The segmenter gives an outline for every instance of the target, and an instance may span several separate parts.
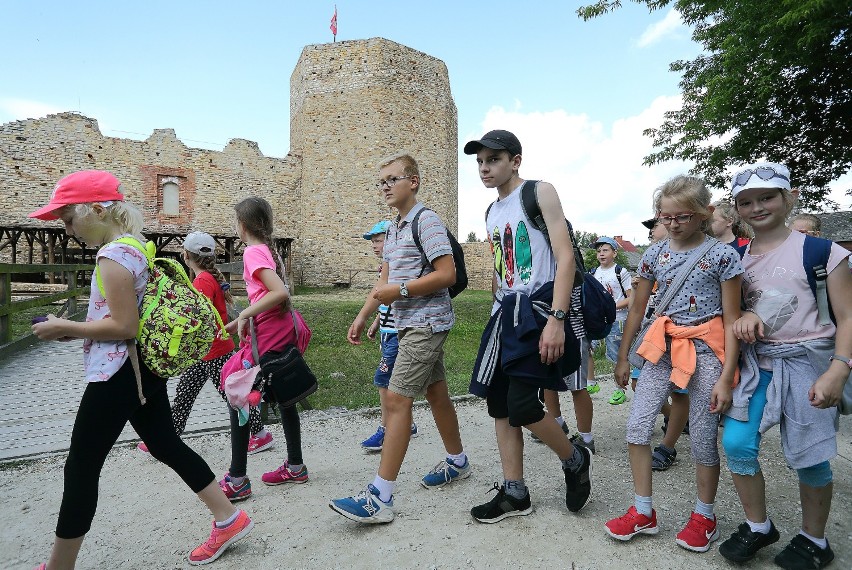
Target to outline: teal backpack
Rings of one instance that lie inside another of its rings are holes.
[[[149,274],[146,288],[139,307],[140,313],[139,329],[135,339],[140,348],[144,363],[152,372],[165,379],[178,375],[207,355],[219,330],[227,338],[221,318],[210,299],[195,289],[182,266],[176,260],[165,258],[155,258],[156,251],[154,243],[150,241],[144,246],[133,237],[122,237],[110,243],[120,243],[132,246],[142,252],[148,260]],[[141,377],[135,350],[129,349],[129,353],[137,378],[137,385],[141,403],[146,403],[141,388]],[[96,267],[96,281],[102,296],[104,291],[100,273]]]

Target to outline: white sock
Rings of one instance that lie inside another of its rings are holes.
[[[714,503],[705,503],[698,499],[697,498],[696,503],[695,512],[709,519],[714,519]]]
[[[464,466],[467,460],[467,456],[463,450],[460,454],[447,454],[447,458],[450,459],[455,466],[460,467]]]
[[[752,532],[764,534],[768,534],[771,528],[771,523],[768,517],[765,521],[761,523],[754,522],[746,518],[746,522],[749,526]]]
[[[268,430],[267,432],[266,428],[262,428],[260,431],[253,435],[256,436],[254,437],[261,438],[266,437],[267,433],[268,435]]]
[[[223,521],[216,521],[216,528],[224,528],[232,524],[236,520],[240,513],[238,508],[229,518]]]
[[[372,484],[379,492],[379,499],[386,503],[390,501],[394,491],[395,481],[388,481],[382,478],[377,473]]]
[[[560,417],[555,418],[560,427],[564,426],[565,422],[564,418],[562,416],[558,416]]]
[[[800,534],[818,546],[822,549],[826,548],[828,543],[825,537],[819,538],[810,535],[803,530],[800,530],[799,533]]]
[[[639,495],[635,495],[634,502],[634,506],[637,512],[646,516],[651,517],[653,511],[652,502],[652,497],[644,497]]]
[[[237,487],[241,485],[242,485],[246,478],[245,476],[241,477],[237,477],[231,476],[230,478],[232,486]]]
[[[593,435],[591,432],[587,433],[581,432],[579,432],[585,443],[590,443],[594,440]]]

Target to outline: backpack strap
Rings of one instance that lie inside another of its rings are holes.
[[[156,247],[152,241],[148,241],[146,245],[143,245],[140,241],[133,237],[129,236],[124,236],[107,244],[119,243],[132,246],[144,254],[148,262],[149,270],[153,268],[153,260],[156,253]],[[101,294],[105,299],[105,292],[98,265],[96,263],[95,273],[96,281]]]
[[[621,274],[624,269],[623,267],[618,264],[616,264],[615,269],[615,271],[617,278],[618,283],[622,291],[623,297],[627,298],[626,290],[625,290],[621,281]]]
[[[803,267],[806,273],[809,285],[816,300],[820,325],[824,326],[832,323],[835,319],[829,302],[826,282],[828,275],[827,266],[831,251],[832,241],[805,234],[803,249]]]

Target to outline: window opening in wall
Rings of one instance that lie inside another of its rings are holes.
[[[177,184],[173,182],[165,182],[162,187],[163,198],[162,201],[162,213],[166,215],[179,215],[179,188]]]

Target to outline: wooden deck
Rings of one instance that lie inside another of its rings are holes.
[[[3,411],[0,421],[0,461],[39,456],[67,451],[78,405],[86,384],[83,380],[82,351],[82,339],[66,343],[40,342],[20,353],[0,361],[0,407]],[[229,424],[226,404],[212,386],[204,386],[199,394],[188,422],[185,434],[228,429]],[[130,442],[140,439],[128,423],[118,442]],[[168,384],[170,401],[174,396],[177,380],[172,378]]]

